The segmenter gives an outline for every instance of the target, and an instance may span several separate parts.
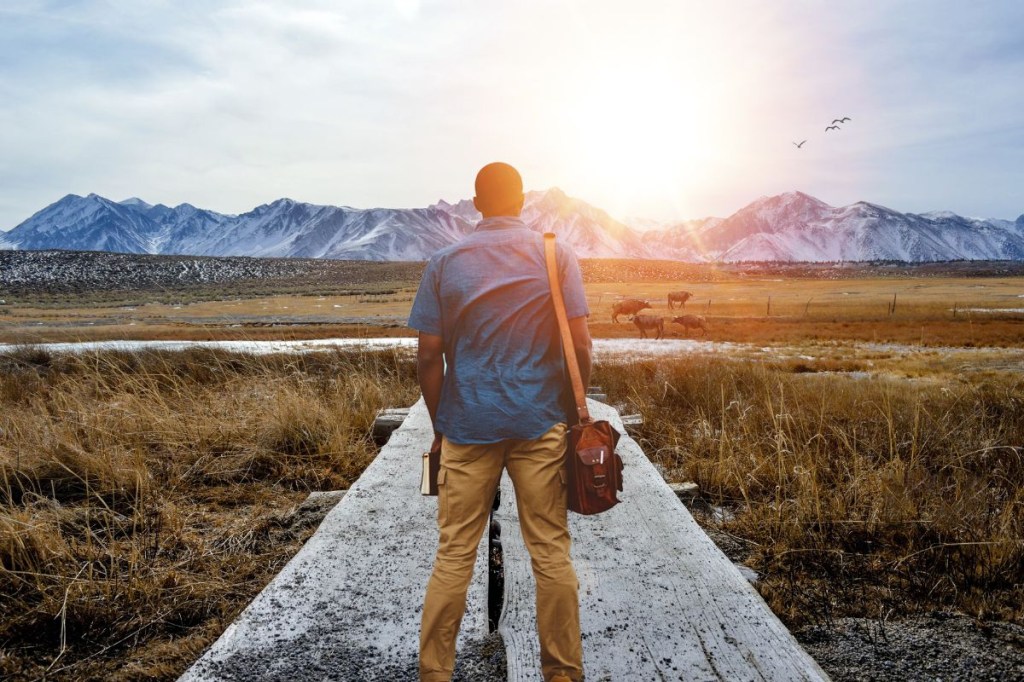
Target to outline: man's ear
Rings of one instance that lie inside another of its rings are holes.
[[[483,212],[478,202],[478,199],[475,195],[473,198],[473,203],[474,207],[478,210],[476,211]]]
[[[521,196],[516,205],[515,216],[521,214],[525,201],[525,195],[521,195]]]

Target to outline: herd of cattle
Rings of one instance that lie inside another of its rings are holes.
[[[664,337],[665,317],[647,314],[640,314],[640,311],[652,307],[648,300],[632,299],[624,299],[613,304],[612,311],[612,321],[618,323],[618,315],[627,315],[638,329],[642,338],[647,338],[647,331],[655,333],[655,338],[660,339]],[[671,318],[670,323],[681,325],[686,330],[692,329],[701,331],[703,336],[707,334],[707,323],[705,317],[700,315],[682,315]],[[677,302],[682,309],[692,296],[691,292],[681,291],[668,293],[667,301],[669,310],[673,310]]]

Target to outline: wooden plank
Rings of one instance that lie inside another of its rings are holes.
[[[421,399],[364,473],[332,510],[309,541],[214,644],[180,679],[184,682],[215,680],[343,680],[418,679],[418,636],[423,597],[437,545],[436,499],[419,495],[420,455],[433,438],[428,416]],[[460,648],[487,635],[486,536],[482,540],[459,640]]]
[[[632,428],[641,426],[643,423],[643,416],[639,414],[630,414],[620,416],[620,422],[627,428]]]
[[[701,496],[698,484],[694,482],[683,482],[681,483],[670,483],[669,488],[683,503],[689,505]]]
[[[410,412],[410,408],[386,408],[379,411],[375,417],[373,425],[372,433],[374,440],[378,445],[382,445],[387,442],[393,432],[400,427]]]
[[[633,436],[643,427],[643,416],[639,414],[631,414],[629,415],[622,415],[620,418],[622,424],[624,428],[623,432]],[[603,403],[607,401],[599,401]]]
[[[828,680],[827,676],[795,640],[730,560],[712,543],[633,440],[625,435],[618,448],[625,464],[622,503],[605,514],[589,517],[571,514],[572,554],[580,584],[581,624],[584,640],[584,666],[588,682],[618,680]],[[502,524],[505,576],[505,607],[498,627],[506,645],[510,682],[534,682],[540,678],[539,653],[535,626],[535,593],[529,561],[519,528],[512,488],[507,476],[502,483],[502,505],[497,515]],[[591,400],[589,409],[596,419],[608,419],[623,431],[615,409]]]

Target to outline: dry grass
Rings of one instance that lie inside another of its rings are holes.
[[[759,588],[773,609],[790,623],[825,621],[840,615],[886,616],[939,607],[959,609],[976,616],[1021,621],[1024,616],[1024,399],[1024,381],[1019,374],[1001,374],[968,383],[882,379],[859,380],[807,370],[694,358],[667,363],[644,362],[600,367],[594,381],[604,386],[612,399],[633,402],[646,419],[640,443],[672,480],[696,480],[707,500],[735,513],[719,524],[709,515],[704,522],[741,540],[748,550],[747,562],[764,576]]]
[[[294,509],[309,490],[348,488],[376,453],[369,433],[377,408],[413,402],[417,394],[411,362],[391,353],[325,353],[285,356],[243,356],[198,350],[182,353],[108,353],[62,357],[28,349],[0,357],[0,677],[11,679],[174,679],[208,645],[307,538],[314,526]]]

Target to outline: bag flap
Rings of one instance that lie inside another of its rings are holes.
[[[603,464],[610,461],[611,451],[605,444],[597,444],[597,445],[577,450],[576,454],[581,463],[587,466],[593,466]]]

